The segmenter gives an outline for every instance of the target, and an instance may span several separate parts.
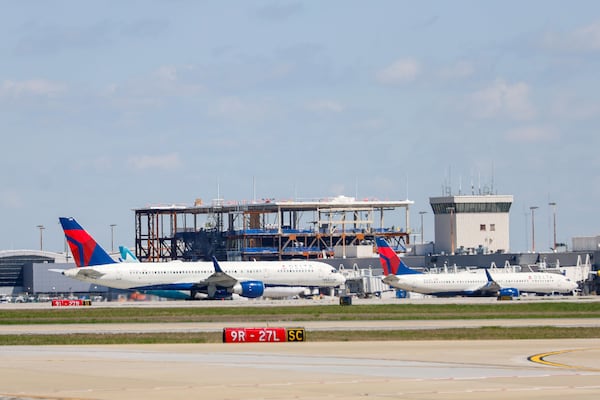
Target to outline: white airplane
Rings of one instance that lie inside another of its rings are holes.
[[[377,237],[376,241],[381,264],[385,275],[383,282],[393,287],[417,293],[439,296],[517,296],[522,292],[541,294],[564,293],[571,293],[578,287],[577,283],[562,275],[554,273],[530,272],[496,272],[493,279],[488,269],[482,269],[453,273],[425,274],[409,268],[398,256],[383,238]]]
[[[64,276],[113,288],[138,290],[181,298],[181,292],[186,292],[186,298],[195,299],[220,299],[229,298],[234,294],[249,298],[255,298],[268,295],[268,291],[287,291],[337,287],[345,282],[345,278],[333,267],[325,263],[310,260],[290,261],[219,262],[213,257],[213,262],[189,262],[175,261],[155,263],[140,262],[136,259],[128,262],[117,263],[106,252],[73,218],[60,217],[59,219],[72,252],[77,267],[61,271]]]

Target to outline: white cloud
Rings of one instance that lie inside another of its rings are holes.
[[[562,51],[595,51],[600,50],[600,21],[593,22],[595,23],[580,27],[572,31],[565,34],[553,32],[549,32],[544,35],[542,40],[544,47]]]
[[[239,98],[235,97],[225,97],[219,99],[214,110],[215,114],[220,115],[237,115],[245,113],[248,108]]]
[[[91,160],[90,160],[89,164],[93,166],[95,170],[100,171],[106,171],[111,169],[112,167],[112,160],[110,157],[106,156],[100,156],[96,158]]]
[[[390,65],[380,70],[376,74],[377,81],[383,84],[401,84],[414,81],[420,72],[420,67],[419,62],[411,58],[407,58],[396,61]]]
[[[511,85],[503,80],[498,80],[489,86],[471,95],[471,104],[474,114],[478,118],[508,118],[516,120],[529,120],[535,117],[536,111],[530,100],[530,87],[526,83],[520,82]]]
[[[259,100],[253,101],[246,101],[236,96],[227,96],[218,99],[210,111],[210,115],[227,119],[229,121],[242,121],[246,122],[251,121],[259,121],[265,118],[265,117],[270,111],[269,105],[263,103]]]
[[[310,110],[320,112],[326,112],[339,113],[344,111],[344,107],[338,102],[331,100],[318,100],[308,104],[307,107]]]
[[[188,65],[180,66],[174,66],[166,65],[159,68],[150,76],[151,83],[140,81],[141,85],[146,85],[156,95],[161,96],[165,95],[172,96],[192,96],[197,94],[205,89],[201,84],[194,82],[194,77],[190,75],[194,73],[194,68]]]
[[[4,207],[11,209],[17,209],[23,207],[23,202],[21,197],[18,192],[8,189],[0,192],[0,204]]]
[[[356,129],[363,130],[374,131],[383,129],[385,125],[384,120],[375,118],[370,118],[372,119],[368,119],[360,121],[354,124],[353,127],[358,128]]]
[[[270,77],[274,79],[281,79],[287,77],[293,73],[297,68],[296,64],[289,62],[283,62],[275,65],[271,68],[270,73]]]
[[[545,126],[524,126],[507,131],[505,136],[509,141],[522,143],[543,142],[555,140],[559,138],[559,134],[557,130],[551,127]]]
[[[585,120],[600,118],[600,103],[594,99],[588,99],[569,94],[563,94],[557,97],[552,106],[552,114],[557,117],[573,120]]]
[[[177,81],[177,68],[173,66],[161,66],[155,73],[155,75],[164,81],[170,81],[172,82]]]
[[[165,65],[150,73],[141,77],[120,83],[112,83],[105,86],[99,93],[107,99],[110,103],[119,108],[127,111],[157,108],[162,106],[168,103],[170,97],[179,98],[187,98],[196,96],[204,91],[204,87],[200,84],[196,82],[197,78],[193,74],[193,68],[188,66],[183,66],[179,67],[175,66]]]
[[[13,97],[32,96],[54,97],[66,91],[66,86],[63,84],[41,79],[34,79],[30,80],[20,81],[5,80],[0,87],[0,95]]]
[[[164,170],[173,170],[182,166],[182,163],[178,154],[176,153],[153,156],[149,155],[131,156],[128,159],[128,164],[133,168],[137,170],[157,169]]]
[[[439,76],[443,79],[463,79],[471,76],[474,72],[474,67],[469,63],[464,61],[460,61],[453,65],[443,68],[439,72]]]

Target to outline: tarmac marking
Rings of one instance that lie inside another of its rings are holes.
[[[586,348],[582,349],[570,349],[536,354],[529,357],[528,358],[529,361],[540,364],[560,368],[573,369],[598,372],[600,369],[596,368],[586,367],[553,362],[545,360],[546,357],[579,351],[594,350],[598,350],[591,348]]]

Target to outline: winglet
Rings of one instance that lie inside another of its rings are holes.
[[[401,260],[393,249],[389,245],[386,240],[380,237],[376,237],[376,241],[381,265],[386,276],[391,274],[396,275],[421,274],[421,272],[411,269]]]
[[[493,279],[487,268],[484,268],[485,273],[487,278],[487,282],[486,283],[480,290],[484,293],[491,293],[496,294],[497,292],[501,290],[501,288],[499,284],[493,280]]]
[[[484,268],[488,283],[489,282],[494,282],[492,277],[487,268]]]
[[[223,272],[215,256],[212,256],[213,265],[214,265],[215,272],[219,273],[223,273]]]
[[[76,263],[77,267],[91,266],[116,263],[108,254],[77,222],[73,217],[60,217],[59,220],[62,226],[66,238]]]

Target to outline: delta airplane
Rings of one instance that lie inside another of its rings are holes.
[[[411,269],[402,261],[383,238],[377,237],[376,241],[381,264],[385,275],[383,282],[393,287],[413,292],[437,296],[517,296],[522,292],[541,294],[564,293],[571,293],[578,287],[577,283],[560,274],[536,272],[501,272],[495,273],[493,278],[487,269],[453,273],[427,274]]]
[[[170,292],[175,298],[179,298],[182,291],[189,293],[188,299],[220,299],[231,298],[233,294],[248,298],[255,298],[263,296],[270,290],[291,290],[287,288],[312,289],[337,287],[345,282],[345,278],[333,267],[325,263],[310,260],[296,261],[264,261],[218,262],[214,256],[212,262],[189,262],[175,261],[155,263],[139,262],[136,258],[124,257],[128,262],[117,263],[107,253],[73,218],[60,217],[59,219],[76,263],[77,267],[61,271],[64,276],[113,288],[165,293]]]

